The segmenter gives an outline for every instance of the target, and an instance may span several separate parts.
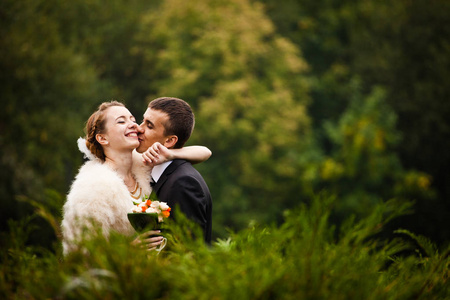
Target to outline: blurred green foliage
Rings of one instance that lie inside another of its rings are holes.
[[[361,97],[366,98],[381,86],[385,94],[384,102],[396,116],[395,130],[400,139],[395,147],[388,149],[391,157],[396,156],[403,168],[417,170],[404,178],[405,185],[400,187],[395,183],[390,183],[407,192],[409,198],[416,200],[416,214],[403,220],[413,229],[442,242],[448,241],[450,236],[449,226],[450,214],[450,151],[450,123],[448,119],[450,112],[450,89],[447,83],[450,79],[450,2],[445,0],[355,1],[351,0],[301,1],[289,0],[285,1],[261,0],[265,5],[266,12],[274,22],[278,33],[286,37],[301,49],[304,59],[308,62],[314,82],[311,92],[313,100],[309,108],[309,114],[322,149],[328,151],[332,142],[325,131],[324,124],[338,121],[351,104],[354,91],[352,82],[357,78],[360,82]],[[387,184],[374,188],[383,194],[391,188]],[[398,173],[398,168],[392,168],[390,173]],[[385,166],[394,167],[388,161]],[[392,124],[391,116],[387,122]],[[414,181],[419,184],[410,185]]]
[[[446,0],[416,1],[286,1],[259,0],[205,1],[82,0],[78,1],[4,0],[0,5],[0,92],[3,108],[0,112],[0,230],[8,237],[8,222],[25,220],[38,228],[38,237],[27,242],[48,249],[56,240],[61,205],[82,159],[75,142],[91,112],[103,101],[114,99],[124,102],[139,120],[149,100],[161,96],[176,96],[189,101],[196,114],[196,128],[189,144],[207,145],[214,153],[209,161],[196,166],[204,176],[211,190],[214,203],[214,237],[223,239],[255,222],[269,226],[282,223],[284,211],[312,201],[317,191],[326,190],[337,197],[336,208],[329,220],[341,225],[351,214],[359,221],[388,199],[396,198],[400,204],[415,200],[414,213],[397,219],[388,225],[406,228],[444,245],[450,240],[449,176],[447,171],[450,165],[448,112],[450,39],[449,4]]]
[[[71,47],[63,42],[59,30],[60,25],[55,16],[56,12],[50,2],[38,1],[3,1],[0,8],[1,14],[0,44],[1,88],[2,109],[0,113],[0,146],[2,150],[0,162],[1,166],[0,211],[3,230],[8,218],[18,218],[30,212],[25,207],[21,207],[16,201],[17,195],[24,195],[42,199],[43,189],[47,187],[63,192],[67,189],[67,184],[82,159],[71,145],[76,137],[82,133],[82,123],[92,108],[92,99],[100,94],[103,85],[93,67],[89,64],[85,55],[78,53]]]
[[[264,224],[254,224],[236,233],[232,233],[228,239],[219,240],[210,247],[205,245],[202,241],[189,238],[186,230],[190,225],[186,219],[181,219],[171,227],[172,236],[167,247],[159,255],[130,245],[130,239],[112,234],[108,241],[101,238],[88,239],[84,244],[84,252],[74,252],[65,257],[60,257],[60,249],[56,249],[56,254],[48,251],[39,251],[34,247],[25,247],[27,234],[33,234],[27,223],[11,223],[11,232],[8,244],[0,253],[0,296],[5,299],[221,299],[439,299],[447,299],[450,295],[448,287],[450,260],[448,247],[440,251],[427,239],[404,230],[398,231],[396,237],[390,240],[380,239],[376,237],[386,223],[409,210],[410,204],[390,201],[376,205],[369,215],[359,221],[349,218],[339,228],[332,224],[329,219],[338,203],[337,198],[323,194],[314,197],[309,205],[302,205],[286,212],[284,221],[281,226],[268,226]]]

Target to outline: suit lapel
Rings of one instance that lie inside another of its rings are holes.
[[[153,189],[158,195],[160,189],[171,174],[181,165],[187,161],[184,160],[176,159],[172,161],[172,162],[164,171],[159,179],[153,187]]]

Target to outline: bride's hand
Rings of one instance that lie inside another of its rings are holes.
[[[152,146],[147,149],[142,155],[143,159],[143,162],[147,165],[152,166],[152,167],[174,159],[174,156],[172,152],[167,148],[160,143],[159,142],[155,142]]]
[[[150,251],[151,250],[156,250],[158,246],[159,246],[164,243],[165,243],[165,237],[158,235],[162,233],[158,230],[154,231],[151,230],[143,233],[138,236],[132,243],[132,245],[137,245]]]

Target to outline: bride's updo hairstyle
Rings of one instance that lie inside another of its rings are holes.
[[[105,161],[105,156],[102,145],[96,140],[96,135],[105,133],[106,117],[106,111],[109,107],[116,106],[120,106],[125,107],[123,104],[117,101],[111,101],[109,102],[104,102],[99,106],[97,111],[92,114],[89,118],[86,124],[85,130],[86,134],[86,145],[89,150],[97,157],[103,161]]]

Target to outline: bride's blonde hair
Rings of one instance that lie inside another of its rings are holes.
[[[105,156],[103,148],[100,143],[96,139],[96,135],[105,133],[106,115],[105,111],[110,107],[115,106],[120,106],[125,107],[125,105],[117,101],[111,101],[109,102],[104,102],[98,106],[98,110],[91,115],[88,120],[86,124],[85,130],[86,134],[86,147],[97,157],[103,161],[105,161]]]

